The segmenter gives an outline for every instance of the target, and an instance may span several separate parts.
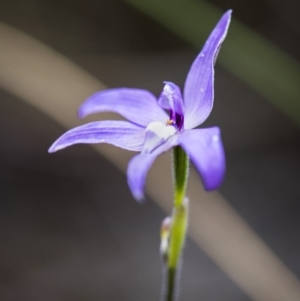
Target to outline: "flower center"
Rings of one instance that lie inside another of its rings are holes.
[[[175,125],[179,131],[182,129],[184,121],[184,110],[182,96],[179,87],[174,84],[170,82],[165,82],[165,85],[163,90],[158,100],[158,104],[163,108],[169,110],[170,115],[170,119],[167,121],[167,125]]]
[[[143,148],[142,153],[147,154],[151,153],[153,151],[182,129],[184,121],[184,110],[182,96],[179,87],[174,84],[170,82],[165,82],[164,88],[158,100],[158,104],[163,108],[169,111],[170,115],[169,119],[165,123],[157,121],[150,123],[146,129],[145,134],[145,140]]]
[[[170,114],[170,120],[167,121],[167,124],[171,124],[176,125],[179,131],[180,131],[183,125],[184,120],[184,116],[181,114],[179,114],[172,110],[169,110]]]

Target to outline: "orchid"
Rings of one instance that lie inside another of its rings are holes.
[[[147,173],[157,157],[161,154],[176,146],[180,146],[186,153],[193,163],[202,178],[205,190],[214,190],[221,184],[225,170],[225,157],[219,127],[200,129],[194,129],[205,121],[212,110],[214,98],[214,65],[221,45],[226,36],[231,16],[231,11],[227,11],[219,21],[207,40],[202,50],[193,62],[186,79],[182,95],[179,87],[173,83],[166,81],[162,92],[158,99],[150,92],[142,89],[124,88],[110,89],[98,92],[87,99],[80,107],[78,113],[79,117],[83,118],[91,114],[108,111],[118,113],[129,121],[106,121],[92,122],[69,130],[54,142],[48,152],[54,152],[72,145],[80,143],[108,143],[127,150],[140,152],[130,160],[127,172],[128,183],[134,197],[138,200],[142,200],[144,196],[144,190]]]
[[[80,107],[78,113],[79,117],[83,118],[91,114],[108,111],[115,112],[126,118],[128,121],[121,120],[92,122],[69,130],[54,142],[48,152],[54,152],[74,144],[83,143],[108,143],[128,150],[141,152],[131,159],[128,165],[127,176],[129,186],[134,197],[139,201],[144,198],[144,190],[147,173],[158,156],[173,148],[173,164],[174,198],[172,217],[167,217],[162,224],[160,250],[164,265],[163,300],[172,301],[177,297],[178,275],[178,268],[187,231],[188,209],[188,200],[185,196],[189,166],[189,159],[193,162],[203,181],[205,190],[214,190],[221,184],[225,171],[225,157],[219,127],[200,129],[194,129],[205,121],[212,110],[214,98],[214,65],[222,43],[226,36],[231,16],[230,9],[220,19],[207,40],[202,50],[193,62],[186,79],[183,94],[178,86],[168,81],[164,82],[163,90],[158,99],[148,91],[140,89],[124,88],[110,89],[98,92],[87,99]]]

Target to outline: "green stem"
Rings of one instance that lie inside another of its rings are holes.
[[[181,147],[178,146],[173,149],[174,189],[174,205],[172,217],[172,225],[170,231],[170,239],[168,253],[167,270],[165,276],[167,278],[166,283],[166,292],[164,301],[174,301],[176,296],[178,281],[178,269],[180,262],[181,255],[185,239],[187,228],[188,204],[185,195],[188,177],[189,167],[189,158]]]
[[[166,275],[168,280],[167,287],[166,301],[171,301],[175,300],[176,293],[175,288],[176,290],[175,278],[176,280],[176,270],[169,268],[167,270],[167,275]]]
[[[174,207],[177,208],[182,204],[185,196],[189,170],[189,159],[187,155],[184,151],[180,146],[177,146],[173,148],[173,166],[174,172],[173,170],[174,184]]]

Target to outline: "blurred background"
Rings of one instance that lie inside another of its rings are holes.
[[[0,301],[29,301],[159,300],[160,295],[161,265],[158,252],[160,223],[167,213],[157,204],[171,203],[170,183],[166,184],[166,200],[159,201],[164,186],[150,185],[148,202],[141,206],[133,200],[126,183],[126,175],[122,172],[131,154],[123,151],[113,156],[114,148],[100,145],[99,151],[81,144],[49,156],[46,149],[69,127],[83,123],[76,119],[76,108],[87,96],[104,87],[135,87],[148,89],[157,95],[161,92],[164,80],[170,80],[182,87],[190,66],[213,27],[228,8],[233,9],[233,21],[216,65],[215,104],[212,113],[203,126],[219,125],[227,155],[227,174],[218,194],[202,194],[205,206],[213,206],[219,214],[203,217],[212,228],[195,226],[203,211],[194,209],[191,218],[192,237],[187,240],[181,284],[181,300],[249,301],[300,300],[299,284],[300,272],[300,195],[299,191],[300,169],[299,125],[300,121],[299,59],[300,47],[299,0],[210,1],[190,0],[72,0],[1,0],[0,5],[0,139]],[[158,162],[169,175],[170,159],[168,155]],[[190,189],[202,189],[201,179],[197,176]],[[162,183],[165,179],[153,169],[152,176]],[[236,264],[238,254],[242,263]],[[266,279],[259,278],[266,271]]]

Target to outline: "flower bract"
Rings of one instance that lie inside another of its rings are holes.
[[[225,171],[225,157],[219,128],[215,127],[200,129],[194,129],[205,121],[212,110],[214,98],[214,65],[221,45],[226,36],[231,16],[231,11],[227,11],[221,18],[211,33],[202,50],[196,58],[189,71],[184,86],[183,94],[178,86],[171,82],[164,82],[164,88],[158,99],[150,92],[142,89],[124,88],[110,89],[98,92],[87,99],[80,107],[78,113],[79,117],[83,118],[91,114],[108,111],[118,113],[129,121],[106,121],[92,122],[69,130],[54,142],[48,152],[54,152],[74,144],[83,143],[93,144],[98,143],[108,143],[124,149],[140,152],[129,161],[127,172],[128,183],[134,197],[138,200],[142,200],[144,196],[144,189],[147,173],[157,157],[175,146],[180,145],[194,164],[202,179],[204,187],[207,191],[215,189],[221,184]]]

